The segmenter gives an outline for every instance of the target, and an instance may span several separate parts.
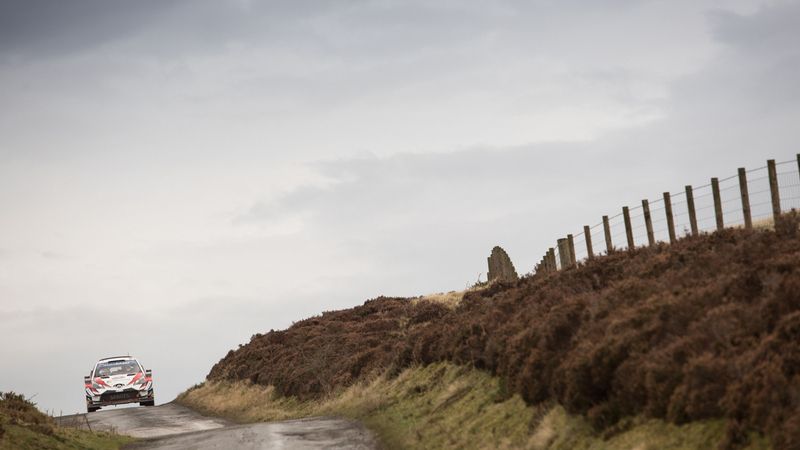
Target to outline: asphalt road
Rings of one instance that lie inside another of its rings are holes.
[[[94,430],[111,431],[144,439],[125,445],[124,450],[158,450],[257,449],[343,449],[376,450],[381,448],[378,439],[361,423],[341,416],[329,416],[279,422],[238,425],[226,420],[203,416],[187,408],[174,404],[167,404],[154,407],[108,409],[86,414],[56,418],[62,426],[89,427]]]

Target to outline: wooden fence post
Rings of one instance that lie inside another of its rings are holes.
[[[740,188],[742,207],[743,214],[744,220],[744,225],[745,229],[752,229],[752,222],[751,213],[748,190],[745,168],[739,168],[738,173]]]
[[[797,173],[800,173],[800,154],[797,154],[798,169],[799,172]]]
[[[624,206],[623,209],[624,224],[626,229],[627,240],[628,246],[628,250],[632,250],[635,247],[631,222],[628,206]]]
[[[561,270],[565,269],[570,266],[568,243],[566,238],[561,238],[557,240],[557,246],[559,253],[559,261],[561,265]]]
[[[643,212],[647,231],[648,245],[653,246],[655,242],[654,234],[648,200],[644,199],[642,202]]]
[[[593,249],[592,244],[590,227],[587,225],[588,226],[584,226],[584,230],[585,240],[587,248],[588,259],[591,260],[593,259]]]
[[[613,247],[611,239],[611,234],[608,216],[603,216],[603,222],[606,244],[607,248],[607,252],[610,253],[613,251]]]
[[[717,230],[721,230],[724,229],[723,215],[719,185],[718,178],[712,178],[711,181],[714,204]]]
[[[692,235],[698,235],[699,233],[697,222],[694,202],[692,189],[691,185],[686,185],[685,189],[687,201],[687,205],[692,233]]]
[[[577,266],[577,263],[575,250],[574,243],[574,239],[572,234],[568,234],[567,238],[569,254],[571,262],[571,265]]]
[[[664,192],[663,195],[665,206],[665,210],[666,216],[669,235],[670,243],[675,243],[677,239],[674,227],[674,221],[672,208],[671,201],[671,197],[669,192]]]
[[[772,200],[773,216],[775,225],[777,225],[781,210],[777,176],[775,160],[768,160],[768,172],[770,188]]]
[[[555,252],[554,248],[549,248],[547,256],[550,264],[550,266],[553,272],[557,271],[558,267],[557,268],[555,257]]]

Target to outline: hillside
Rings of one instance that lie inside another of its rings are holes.
[[[329,312],[295,323],[290,329],[254,335],[249,343],[229,353],[208,373],[209,382],[244,381],[275,388],[276,395],[304,400],[320,398],[381,374],[398,375],[404,368],[448,362],[483,370],[498,378],[510,395],[518,393],[528,406],[556,402],[570,414],[581,415],[598,431],[619,429],[621,419],[632,416],[662,419],[677,425],[712,419],[724,420],[723,448],[741,448],[755,431],[769,436],[775,449],[800,449],[800,240],[797,214],[789,213],[777,225],[777,231],[726,229],[715,233],[684,237],[672,245],[662,244],[602,256],[575,268],[547,275],[528,275],[516,282],[501,281],[479,290],[468,291],[456,308],[421,299],[377,298],[353,309]]]
[[[62,449],[66,450],[93,449],[115,450],[136,439],[114,433],[86,430],[79,427],[59,427],[53,417],[38,410],[35,403],[21,395],[13,392],[0,392],[0,450],[39,449]]]

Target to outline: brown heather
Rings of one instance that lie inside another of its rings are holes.
[[[774,449],[800,449],[800,237],[797,232],[800,219],[795,212],[784,215],[776,231],[732,229],[681,239],[676,243],[615,252],[571,269],[544,276],[529,275],[516,282],[498,281],[482,290],[468,291],[455,309],[427,300],[382,297],[348,310],[330,312],[298,322],[287,330],[252,336],[251,342],[230,353],[210,371],[209,380],[247,380],[275,387],[281,394],[302,399],[318,398],[381,373],[397,373],[410,365],[450,361],[483,369],[503,379],[510,393],[519,393],[529,405],[556,400],[570,413],[584,415],[596,429],[608,436],[620,430],[621,418],[639,414],[681,424],[703,419],[726,418],[726,436],[721,448],[739,448],[747,442],[748,433],[755,431],[770,435]]]

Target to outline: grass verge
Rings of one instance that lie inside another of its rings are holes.
[[[642,416],[624,418],[615,426],[600,433],[596,432],[584,417],[568,415],[562,407],[554,404],[526,405],[518,394],[512,394],[501,378],[493,377],[485,372],[445,362],[406,369],[394,378],[383,376],[336,392],[323,399],[301,402],[294,398],[281,397],[274,389],[247,381],[231,382],[207,382],[196,386],[179,395],[176,402],[206,414],[224,417],[245,423],[292,419],[305,417],[338,414],[360,420],[377,433],[387,449],[421,448],[426,449],[573,449],[628,449],[643,450],[666,449],[712,449],[725,437],[724,420],[703,420],[679,426],[655,419],[647,419]],[[754,433],[746,449],[769,449],[768,440]]]
[[[47,449],[70,450],[91,449],[108,450],[117,449],[136,439],[112,433],[57,427],[53,418],[39,411],[33,403],[22,395],[9,392],[0,394],[0,450]]]

